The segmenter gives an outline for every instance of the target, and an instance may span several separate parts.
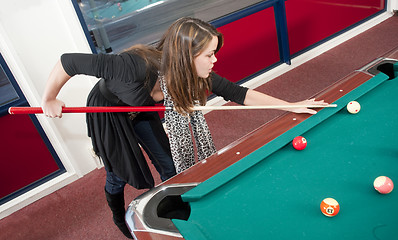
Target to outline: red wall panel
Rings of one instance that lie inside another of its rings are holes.
[[[7,115],[0,117],[0,124],[1,140],[0,144],[1,148],[0,186],[0,199],[34,182],[41,179],[58,170],[59,168],[40,135],[29,116],[27,115]]]
[[[272,7],[217,28],[224,36],[225,41],[224,46],[217,55],[218,61],[215,65],[214,70],[231,81],[236,82],[268,67],[280,61],[273,7]],[[367,18],[383,10],[385,6],[384,0],[365,0],[361,1],[355,0],[289,0],[285,2],[290,54],[293,55]]]
[[[285,2],[290,50],[292,55],[338,32],[343,30],[380,11],[384,8],[384,0],[364,0],[362,1],[352,0],[289,0]]]
[[[273,8],[269,8],[264,10],[220,27],[218,29],[224,36],[224,45],[217,55],[218,61],[215,65],[214,70],[220,75],[234,82],[236,82],[257,72],[275,63],[279,62],[279,55],[277,38],[275,21]]]

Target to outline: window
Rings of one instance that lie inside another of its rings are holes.
[[[17,85],[15,80],[12,74],[0,52],[0,117],[8,113],[8,108],[11,106],[18,106],[26,104],[26,101],[21,91]]]
[[[18,95],[14,89],[3,68],[1,66],[0,77],[0,107],[4,106],[15,101],[19,100],[19,96]]]
[[[189,16],[198,18],[209,22],[226,15],[263,1],[253,0],[247,0],[243,1],[239,0],[77,0],[77,5],[86,24],[95,48],[96,52],[111,52],[118,53],[131,46],[138,43],[149,44],[155,43],[172,22],[181,17]]]

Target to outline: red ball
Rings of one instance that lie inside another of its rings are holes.
[[[302,150],[306,148],[307,144],[307,142],[305,138],[301,136],[298,136],[294,138],[292,142],[293,147],[297,150]]]

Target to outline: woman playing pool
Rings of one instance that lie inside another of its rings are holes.
[[[86,113],[88,134],[91,138],[94,150],[104,163],[107,174],[105,186],[105,192],[108,204],[112,211],[114,222],[127,237],[132,237],[124,221],[124,188],[126,183],[138,189],[154,187],[153,178],[139,145],[145,150],[163,181],[195,164],[193,143],[189,128],[191,124],[197,146],[198,160],[204,159],[216,152],[209,129],[201,111],[193,111],[193,106],[206,104],[208,91],[225,98],[224,99],[245,105],[328,105],[322,101],[308,100],[292,103],[237,85],[214,73],[212,69],[217,60],[215,55],[223,45],[223,36],[211,25],[196,18],[181,18],[174,22],[165,33],[157,46],[136,45],[119,54],[84,54],[76,53],[63,55],[50,74],[42,100],[43,113],[49,117],[62,117],[62,108],[65,104],[56,98],[60,90],[71,77],[78,74],[95,76],[101,79],[90,92],[87,102],[87,106],[118,106],[122,105],[139,106],[152,106],[157,102],[164,101],[164,105],[174,107],[177,111],[167,111],[165,115],[167,135],[164,131],[161,120],[156,113]],[[316,114],[314,110],[300,107],[288,109],[294,112]]]

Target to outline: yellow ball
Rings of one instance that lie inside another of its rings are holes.
[[[352,101],[347,104],[347,109],[349,113],[354,114],[358,113],[359,112],[361,108],[360,104],[356,101]]]

